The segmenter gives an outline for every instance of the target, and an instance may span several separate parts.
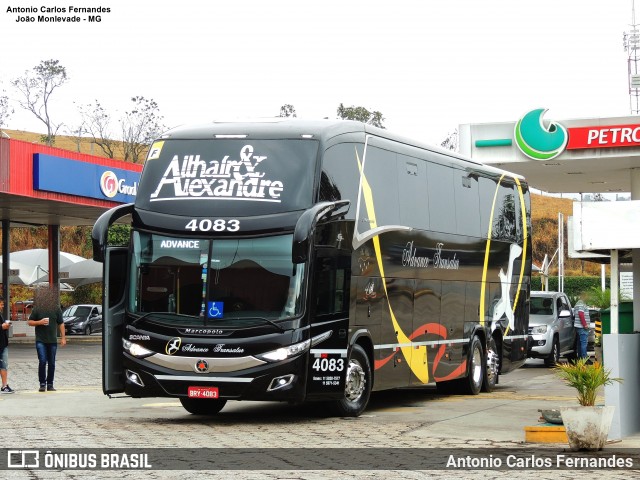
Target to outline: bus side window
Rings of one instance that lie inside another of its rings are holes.
[[[316,315],[328,315],[342,313],[348,312],[348,302],[350,271],[348,267],[350,258],[345,256],[331,257],[317,256],[315,280],[316,288]]]

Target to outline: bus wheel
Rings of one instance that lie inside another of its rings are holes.
[[[190,413],[196,415],[214,415],[221,411],[228,400],[222,399],[202,399],[184,398],[180,398],[180,401],[184,409]]]
[[[495,338],[491,337],[487,343],[486,359],[485,360],[486,368],[482,386],[482,391],[487,392],[492,392],[498,382],[499,367],[500,363],[499,364],[500,358],[497,349]]]
[[[468,375],[466,379],[464,379],[464,390],[469,394],[475,395],[479,394],[483,385],[485,374],[485,360],[482,345],[478,337],[474,336],[471,342],[469,353],[468,368]]]
[[[353,346],[347,368],[344,397],[336,402],[335,406],[338,415],[348,417],[357,417],[364,411],[368,403],[370,397],[372,386],[372,379],[370,361],[364,350],[361,346],[357,344]]]

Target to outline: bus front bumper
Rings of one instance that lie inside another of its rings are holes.
[[[219,373],[201,373],[169,370],[125,354],[124,364],[125,384],[125,393],[135,398],[150,397],[188,397],[190,389],[203,389],[216,392],[217,398],[232,400],[291,401],[304,401],[306,388],[305,382],[306,356],[302,355],[291,359],[275,363],[269,363],[242,371]],[[194,365],[199,359],[193,358]]]

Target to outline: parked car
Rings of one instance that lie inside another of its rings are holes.
[[[74,305],[69,307],[63,311],[63,320],[65,327],[66,334],[80,334],[89,335],[93,333],[102,331],[102,305],[82,304],[80,305]]]
[[[558,292],[532,291],[530,298],[530,307],[528,347],[528,357],[533,358],[543,358],[546,366],[554,366],[562,356],[574,358],[577,352],[577,333],[575,328],[571,305],[566,295]]]

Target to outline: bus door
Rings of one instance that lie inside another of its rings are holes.
[[[309,397],[330,395],[339,396],[344,394],[346,369],[348,360],[349,314],[351,270],[351,252],[328,247],[319,247],[316,253],[314,263],[314,273],[309,306],[312,313],[311,322],[311,337],[331,333],[328,337],[317,345],[311,347],[308,370],[307,393]]]
[[[125,320],[125,290],[127,270],[127,263],[128,247],[108,247],[105,254],[103,280],[104,278],[103,312],[103,393],[111,394],[124,392],[124,377],[122,345]]]
[[[426,371],[428,376],[427,382],[424,381],[424,373],[420,373],[420,377],[413,374],[411,381],[412,386],[434,381],[433,374],[435,370],[445,353],[446,347],[442,342],[447,334],[440,321],[441,315],[441,280],[416,280],[416,288],[414,296],[413,341],[418,345],[414,350],[414,355],[419,355],[419,358],[414,359],[414,368]]]

